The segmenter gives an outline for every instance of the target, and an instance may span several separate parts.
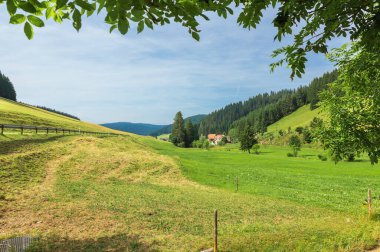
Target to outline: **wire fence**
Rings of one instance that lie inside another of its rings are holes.
[[[13,132],[16,131],[20,131],[21,135],[23,135],[25,131],[33,132],[33,133],[37,134],[41,133],[52,134],[52,133],[59,134],[81,134],[102,135],[122,135],[120,134],[108,132],[101,132],[85,131],[78,129],[76,129],[78,130],[53,127],[33,126],[23,125],[1,124],[0,125],[0,134],[3,135],[8,130]]]

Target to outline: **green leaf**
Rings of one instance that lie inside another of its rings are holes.
[[[26,22],[24,26],[24,32],[28,39],[30,40],[32,39],[34,35],[33,28],[30,24],[29,22]]]
[[[112,25],[110,28],[109,32],[112,33],[112,32],[116,27],[117,29],[117,25]]]
[[[21,14],[17,14],[15,15],[10,18],[10,23],[13,24],[19,24],[23,23],[26,19],[27,18],[23,15]]]
[[[16,13],[17,9],[13,0],[7,0],[7,4],[6,2],[8,12],[10,15],[14,15]]]
[[[191,34],[194,39],[198,41],[200,40],[200,37],[198,33],[194,32],[191,33]]]
[[[77,5],[88,11],[93,11],[94,9],[94,7],[92,5],[85,1],[81,0],[75,0],[76,5]]]
[[[66,6],[66,5],[68,2],[68,0],[57,0],[56,5],[56,9],[59,9],[65,6]]]
[[[78,32],[80,29],[82,24],[81,21],[81,15],[78,9],[75,9],[72,16],[73,20],[73,26]]]
[[[28,2],[21,2],[19,5],[20,8],[26,12],[31,13],[36,13],[37,10],[36,9],[33,5]]]
[[[44,23],[41,19],[37,17],[32,15],[28,15],[28,21],[32,24],[37,27],[44,27]]]
[[[122,35],[125,35],[128,31],[129,27],[129,23],[128,20],[125,20],[119,19],[118,24],[118,29]]]
[[[153,30],[153,26],[152,22],[148,19],[145,19],[145,22],[146,26],[147,26],[151,29]]]
[[[46,19],[48,19],[54,16],[55,14],[53,7],[50,7],[46,9],[45,15]]]
[[[141,33],[144,29],[144,22],[142,21],[141,20],[138,24],[137,29],[138,33]]]

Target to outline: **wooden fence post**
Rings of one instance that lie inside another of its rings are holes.
[[[23,127],[19,127],[21,128],[21,135],[23,135]]]
[[[35,129],[36,134],[38,134],[38,128],[36,126]]]
[[[214,214],[214,252],[217,252],[217,248],[218,234],[218,213],[217,209],[215,209]]]
[[[49,128],[46,128],[46,134],[49,134]]]
[[[1,125],[1,135],[5,134],[4,133],[4,125]]]
[[[368,189],[368,197],[367,201],[368,205],[368,209],[369,217],[371,217],[372,211],[372,200],[371,191],[372,190]]]

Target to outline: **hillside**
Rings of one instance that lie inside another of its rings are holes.
[[[314,109],[315,110],[310,110],[310,106],[309,105],[305,105],[289,115],[270,125],[267,129],[268,132],[277,132],[280,130],[284,130],[286,131],[290,126],[293,131],[296,127],[301,126],[303,127],[308,126],[314,117],[325,118],[326,118],[326,115],[322,112],[320,108]]]
[[[77,129],[89,131],[106,132],[116,132],[121,133],[118,131],[114,131],[102,126],[77,120],[39,108],[5,99],[0,97],[0,124],[13,124],[22,125],[39,126],[54,127],[70,129],[77,130]]]
[[[275,92],[259,94],[244,101],[233,103],[211,113],[206,117],[202,121],[199,128],[199,135],[206,135],[211,132],[218,133],[228,132],[228,134],[237,136],[246,125],[253,127],[255,132],[265,132],[268,126],[295,111],[299,108],[307,104],[314,106],[318,103],[319,99],[318,95],[322,90],[326,89],[327,85],[336,79],[338,74],[336,70],[326,73],[319,77],[315,78],[306,86],[301,86],[296,89],[285,89]]]
[[[106,127],[109,128],[122,131],[134,133],[140,135],[150,135],[150,134],[167,126],[168,125],[158,125],[142,123],[121,122],[117,122],[113,123],[109,123],[101,124],[101,125]]]
[[[148,135],[154,136],[157,136],[166,134],[170,134],[172,131],[172,124],[168,125],[166,125],[166,126],[160,129],[155,131]],[[200,124],[201,122],[207,115],[202,114],[198,114],[198,115],[191,116],[184,119],[184,121],[185,121],[190,119],[193,124]]]

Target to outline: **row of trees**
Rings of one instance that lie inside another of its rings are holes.
[[[2,73],[0,71],[0,97],[2,97],[11,100],[16,101],[16,92],[12,82],[11,82],[9,78]]]
[[[199,135],[203,134],[207,134],[211,132],[231,132],[233,136],[237,137],[245,127],[246,124],[254,127],[255,132],[265,132],[267,126],[277,121],[283,117],[293,112],[300,107],[310,103],[314,109],[319,101],[318,93],[326,88],[327,84],[333,81],[337,78],[337,70],[326,73],[321,77],[313,79],[308,86],[302,86],[294,90],[287,89],[275,92],[260,94],[243,102],[230,104],[219,110],[213,112],[203,119],[199,128]]]

